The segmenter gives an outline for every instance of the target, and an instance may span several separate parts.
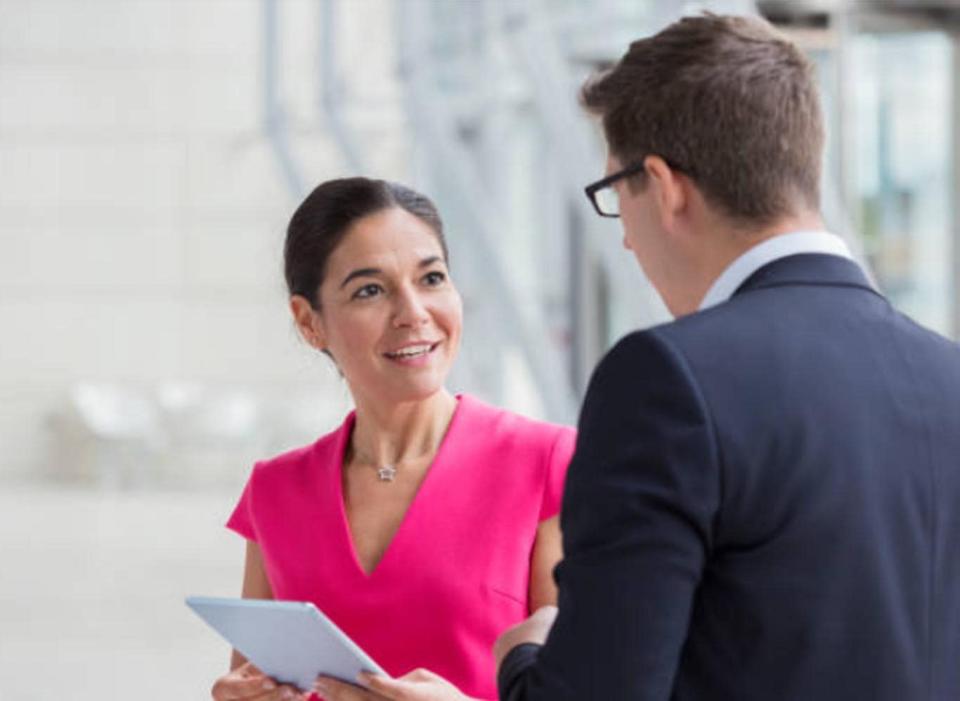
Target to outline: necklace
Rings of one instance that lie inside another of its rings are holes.
[[[371,466],[376,470],[379,481],[387,483],[395,481],[398,473],[398,467],[402,464],[407,464],[419,462],[427,458],[431,461],[439,450],[441,437],[431,449],[418,455],[407,458],[397,458],[391,463],[381,463],[373,459],[359,449],[356,444],[356,436],[351,436],[350,447],[352,454],[352,461]],[[445,401],[450,400],[452,406],[445,422],[444,435],[449,427],[456,405],[456,400],[448,396]]]
[[[374,467],[381,482],[393,482],[397,474],[397,464],[419,461],[430,455],[433,451],[424,453],[418,456],[397,460],[393,464],[387,463],[381,464],[376,461],[369,458],[354,447],[353,448],[353,454],[355,461],[365,465],[370,465]]]
[[[387,482],[392,482],[395,478],[397,470],[393,465],[386,464],[376,469],[380,480],[380,481]]]

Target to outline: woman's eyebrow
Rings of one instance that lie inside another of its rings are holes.
[[[382,274],[382,270],[378,268],[360,268],[362,269],[357,269],[351,272],[345,277],[340,286],[340,290],[352,280],[359,277],[373,277]]]
[[[357,269],[348,274],[341,283],[340,287],[341,289],[345,286],[352,280],[359,277],[373,277],[384,274],[382,269],[370,267]],[[445,262],[441,256],[431,256],[421,260],[418,265],[419,269],[431,266],[439,262]]]

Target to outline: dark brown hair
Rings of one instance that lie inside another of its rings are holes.
[[[818,209],[824,131],[813,65],[796,46],[761,18],[705,15],[680,19],[656,35],[633,42],[615,67],[587,82],[580,98],[587,109],[600,116],[611,153],[625,166],[641,161],[646,155],[657,155],[693,179],[707,200],[734,221],[766,223],[802,208]]]
[[[449,258],[442,221],[432,201],[424,195],[397,183],[360,177],[327,180],[315,188],[295,211],[288,225],[284,249],[284,270],[289,294],[304,296],[314,308],[320,307],[317,294],[325,276],[327,261],[353,224],[363,217],[394,207],[402,208],[428,225],[439,241],[445,261]]]

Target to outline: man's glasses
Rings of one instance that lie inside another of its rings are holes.
[[[585,187],[585,193],[599,216],[616,218],[620,217],[619,198],[616,192],[611,186],[618,181],[622,179],[644,171],[645,167],[642,160],[605,177]]]
[[[599,180],[585,187],[585,193],[598,214],[603,217],[619,218],[620,214],[620,207],[619,196],[611,186],[621,179],[643,172],[645,168],[642,158],[641,160]],[[686,170],[677,166],[671,161],[664,159],[668,166],[675,171],[687,172]]]

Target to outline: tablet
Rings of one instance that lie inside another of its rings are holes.
[[[386,675],[383,669],[331,621],[311,603],[267,600],[201,597],[187,597],[186,604],[243,655],[267,675],[281,683],[293,685],[304,691],[312,689],[317,676],[322,674],[355,684],[359,672],[364,671]]]

